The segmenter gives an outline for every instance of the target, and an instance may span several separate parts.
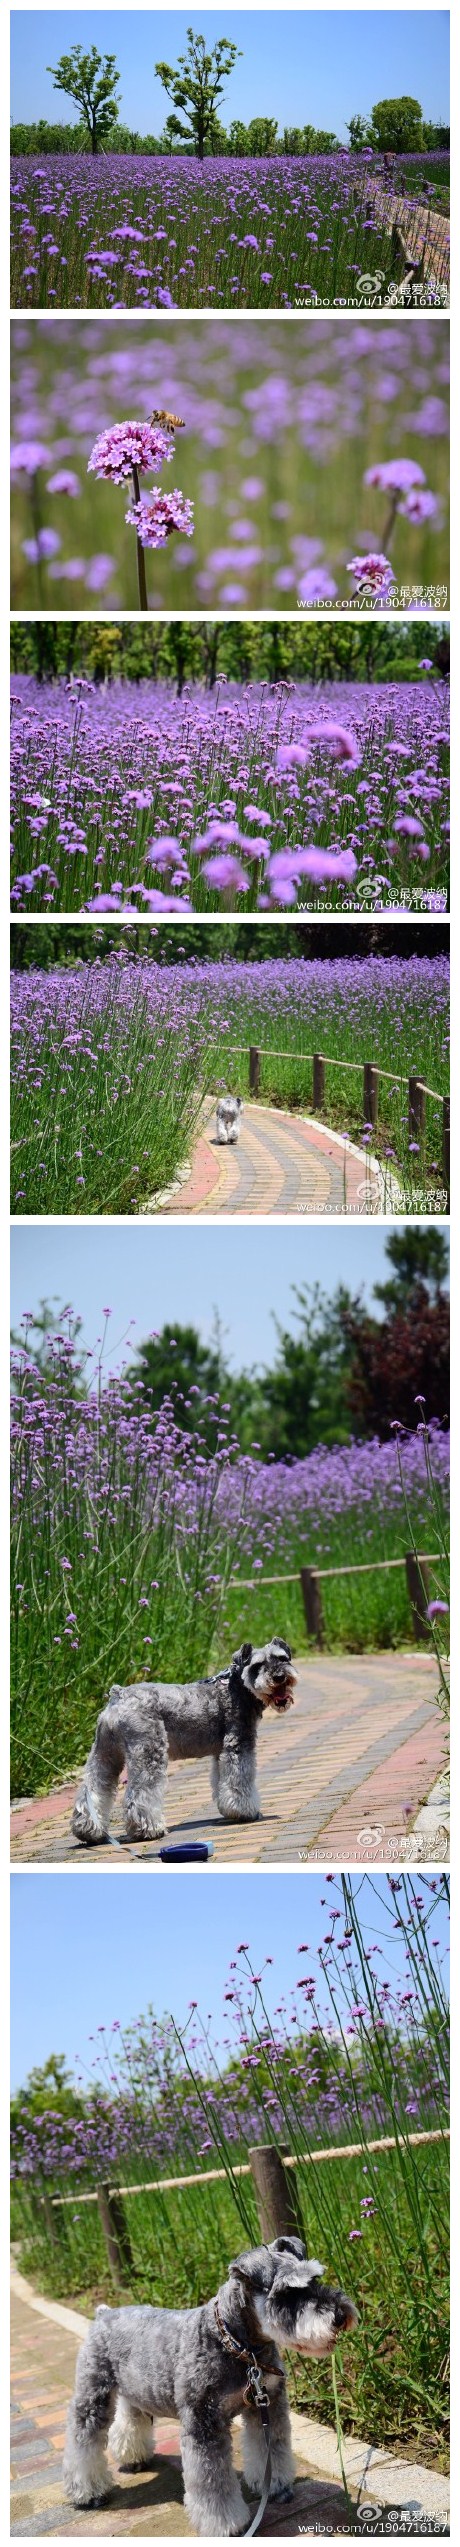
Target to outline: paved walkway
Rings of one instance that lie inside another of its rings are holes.
[[[437,1666],[430,1653],[400,1653],[361,1657],[316,1657],[297,1665],[299,1676],[294,1705],[281,1719],[270,1711],[261,1727],[258,1746],[258,1780],[263,1815],[258,1822],[235,1825],[222,1822],[213,1807],[207,1763],[177,1762],[170,1766],[167,1796],[168,1837],[171,1843],[212,1838],[218,1865],[297,1863],[302,1855],[356,1862],[396,1856],[437,1776],[445,1755],[445,1728],[436,1702]],[[70,1783],[43,1799],[35,1799],[13,1811],[11,1827],[11,1861],[67,1862],[80,1870],[99,1863],[115,1869],[129,1856],[125,1849],[81,1848],[72,1837],[70,1821],[76,1784]],[[157,1862],[159,1842],[136,1848],[136,1858],[145,1863]],[[112,1824],[117,1835],[123,1830],[120,1806]]]
[[[405,195],[397,195],[371,182],[369,189],[374,210],[382,220],[385,230],[390,233],[396,223],[404,238],[407,253],[414,261],[419,261],[425,249],[425,273],[448,286],[450,278],[450,220],[445,214],[423,202]]]
[[[109,2504],[98,2511],[71,2511],[62,2491],[62,2460],[67,2406],[73,2387],[79,2335],[39,2314],[13,2291],[11,2330],[12,2391],[12,2468],[11,2533],[12,2537],[189,2537],[194,2534],[184,2509],[178,2424],[165,2418],[157,2422],[155,2456],[150,2473],[116,2475]],[[327,2533],[332,2536],[348,2528],[342,2488],[311,2470],[302,2458],[296,2457],[299,2474],[292,2505],[268,2508],[260,2535],[264,2537]],[[239,2436],[235,2434],[235,2458],[240,2458]]]
[[[238,1144],[228,1146],[217,1143],[214,1129],[206,1127],[198,1138],[190,1178],[161,1206],[162,1212],[261,1216],[301,1214],[339,1214],[346,1210],[360,1215],[381,1209],[379,1177],[371,1170],[365,1151],[352,1150],[350,1144],[322,1124],[258,1103],[245,1103]],[[210,1126],[214,1126],[214,1109],[210,1110]]]

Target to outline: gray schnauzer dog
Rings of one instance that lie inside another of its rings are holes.
[[[241,1118],[244,1109],[241,1097],[236,1097],[226,1093],[218,1102],[216,1108],[216,1133],[218,1144],[236,1144],[239,1138]]]
[[[282,1711],[291,1705],[297,1676],[292,1664],[290,1646],[276,1637],[262,1650],[244,1642],[225,1672],[181,1687],[176,1684],[137,1684],[112,1688],[100,1717],[73,1812],[72,1828],[77,1839],[87,1844],[101,1842],[107,1834],[109,1819],[121,1771],[127,1765],[126,1831],[130,1840],[160,1837],[164,1831],[164,1789],[169,1759],[189,1759],[210,1756],[212,1789],[219,1813],[226,1820],[239,1822],[259,1818],[260,1808],[255,1782],[257,1732],[265,1709],[270,1706]]]
[[[318,2261],[308,2260],[302,2240],[283,2236],[270,2245],[242,2253],[230,2264],[228,2277],[214,2298],[194,2309],[171,2311],[151,2306],[100,2307],[79,2353],[74,2397],[69,2412],[64,2467],[65,2490],[71,2502],[81,2508],[100,2503],[111,2489],[105,2447],[106,2443],[120,2469],[148,2466],[154,2454],[154,2414],[179,2416],[185,2503],[193,2531],[204,2537],[236,2536],[247,2526],[247,2510],[232,2456],[230,2426],[235,2415],[243,2415],[244,2473],[250,2489],[261,2494],[267,2450],[250,2378],[258,2371],[270,2402],[271,2496],[288,2499],[294,2475],[286,2381],[278,2346],[319,2357],[332,2352],[339,2336],[356,2325],[358,2312],[342,2290],[326,2286]]]

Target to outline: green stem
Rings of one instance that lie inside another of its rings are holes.
[[[332,2386],[333,2390],[338,2451],[342,2481],[344,2491],[348,2517],[354,2528],[355,2522],[355,2506],[349,2493],[343,2457],[342,2436],[337,2384],[336,2361],[333,2353],[331,2362]]]
[[[138,535],[136,533],[137,563],[139,601],[141,610],[147,612],[149,607],[148,602],[145,566],[145,554]],[[134,497],[136,505],[140,502],[140,489],[138,469],[133,465],[132,473],[133,477]]]
[[[389,553],[390,546],[395,524],[398,504],[398,493],[395,491],[392,496],[388,515],[383,534],[383,550],[386,556]]]
[[[34,537],[37,545],[36,570],[37,574],[37,595],[39,608],[43,609],[45,599],[43,585],[42,567],[40,552],[40,534],[42,526],[38,473],[35,471],[31,477],[30,486],[31,510]]]

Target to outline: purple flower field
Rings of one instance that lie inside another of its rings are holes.
[[[266,685],[219,682],[211,692],[189,685],[179,700],[166,683],[115,681],[103,687],[82,678],[40,683],[27,673],[12,680],[12,906],[19,911],[198,911],[416,907],[444,911],[448,902],[449,782],[448,778],[449,694],[447,685],[428,679],[421,688],[410,683],[283,683],[272,693]]]
[[[83,1395],[68,1312],[51,1340],[52,1368],[45,1381],[28,1357],[26,1316],[24,1351],[13,1353],[12,1444],[13,1607],[12,1750],[13,1793],[27,1794],[67,1773],[83,1758],[103,1695],[112,1680],[179,1676],[223,1662],[244,1636],[266,1635],[267,1596],[258,1583],[259,1574],[296,1574],[302,1563],[339,1565],[401,1557],[407,1542],[407,1507],[419,1552],[434,1553],[441,1536],[432,1498],[447,1512],[449,1443],[436,1423],[429,1428],[429,1466],[423,1428],[381,1445],[376,1439],[330,1450],[321,1447],[305,1459],[271,1464],[240,1452],[225,1407],[215,1400],[215,1450],[211,1454],[201,1433],[181,1434],[171,1396],[152,1419],[126,1375],[106,1379],[103,1356],[88,1357],[87,1394]],[[403,1569],[361,1577],[351,1589],[341,1577],[328,1591],[327,1622],[331,1642],[372,1648],[409,1641],[410,1628]],[[299,1585],[288,1583],[276,1593],[277,1616],[294,1648],[306,1648]],[[252,1591],[239,1592],[238,1578],[253,1573]]]
[[[167,1183],[187,1151],[204,1091],[226,1084],[247,1092],[249,1044],[267,1047],[272,1057],[262,1065],[262,1097],[268,1102],[312,1107],[312,1052],[323,1051],[332,1058],[326,1101],[335,1121],[368,1138],[361,1114],[363,1062],[372,1058],[382,1074],[380,1132],[382,1157],[399,1169],[398,1208],[411,1209],[414,1184],[420,1198],[434,1174],[433,1200],[440,1177],[442,1098],[449,1085],[449,966],[446,958],[357,956],[353,958],[286,959],[276,951],[270,961],[194,961],[191,946],[187,959],[163,970],[147,951],[131,959],[124,950],[102,959],[103,935],[97,960],[74,967],[12,972],[12,1212],[138,1212],[144,1198]],[[419,1144],[410,1138],[407,1082],[411,1073],[440,1095],[427,1098],[426,1133]]]
[[[445,609],[448,599],[448,321],[429,317],[344,319],[316,317],[308,329],[303,319],[212,319],[115,322],[15,320],[12,327],[12,600],[14,609],[95,607],[151,610],[349,608]],[[137,483],[142,513],[127,507],[127,490],[89,469],[94,445],[112,426],[145,426],[154,406],[185,419],[176,456],[171,441],[167,492]],[[159,549],[146,519],[160,492],[180,525]],[[146,590],[139,591],[139,547]]]
[[[130,306],[140,309],[218,306],[307,308],[356,300],[360,274],[381,271],[387,284],[393,274],[391,231],[384,229],[374,197],[381,184],[381,163],[338,149],[333,156],[209,159],[201,166],[194,159],[122,155],[49,157],[40,165],[28,157],[13,159],[11,181],[11,301],[13,306],[108,309]],[[414,162],[411,190],[419,197],[427,171],[427,161]],[[422,216],[424,230],[430,227],[427,209]],[[423,296],[429,302],[429,284],[425,281]],[[420,237],[420,215],[416,216],[416,236]]]
[[[322,1916],[318,1944],[297,1943],[298,1979],[287,1988],[269,1885],[265,1954],[258,1972],[251,1947],[234,1933],[217,2043],[214,2025],[197,2001],[164,2015],[153,2005],[127,2027],[103,2020],[75,2060],[75,2075],[57,2076],[52,2106],[42,2110],[33,2083],[13,2099],[13,2227],[21,2242],[21,2261],[45,2290],[112,2298],[98,2209],[86,2196],[103,2181],[138,2190],[125,2204],[125,2229],[130,2242],[130,2298],[178,2306],[200,2304],[222,2280],[229,2258],[260,2235],[252,2178],[231,2172],[257,2142],[281,2143],[300,2159],[313,2150],[329,2152],[328,2164],[297,2168],[294,2180],[303,2236],[357,2300],[359,2327],[338,2368],[344,2426],[382,2446],[408,2444],[431,2465],[444,2466],[447,2437],[444,2379],[448,2272],[448,1884],[443,1876],[354,1878],[311,1874],[308,1890],[317,1934],[318,1891]],[[292,2402],[331,2422],[330,2368],[325,2361],[303,2367],[295,2355],[287,2363]],[[433,2145],[414,2146],[412,2136],[420,2129],[435,2136]],[[357,2149],[352,2160],[330,2155],[348,2143]],[[394,2145],[374,2152],[371,2144],[387,2135]],[[56,2200],[51,2220],[42,2189]],[[198,1919],[198,1963],[205,1948]]]

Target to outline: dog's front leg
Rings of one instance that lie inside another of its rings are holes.
[[[256,1756],[255,1743],[238,1743],[231,1733],[225,1739],[218,1758],[215,1779],[215,1792],[219,1812],[224,1819],[238,1822],[260,1818],[260,1803],[255,1783]]]
[[[226,2423],[208,2415],[203,2417],[188,2408],[181,2418],[181,2442],[185,2506],[193,2529],[202,2537],[236,2536],[246,2527],[246,2507],[232,2457],[230,2432]]]
[[[270,2499],[290,2499],[295,2478],[295,2467],[292,2449],[289,2410],[284,2382],[275,2399],[270,2401],[270,2429],[272,2468]],[[243,2458],[244,2474],[251,2492],[261,2492],[266,2460],[266,2443],[260,2417],[252,2408],[246,2408],[243,2414]]]

